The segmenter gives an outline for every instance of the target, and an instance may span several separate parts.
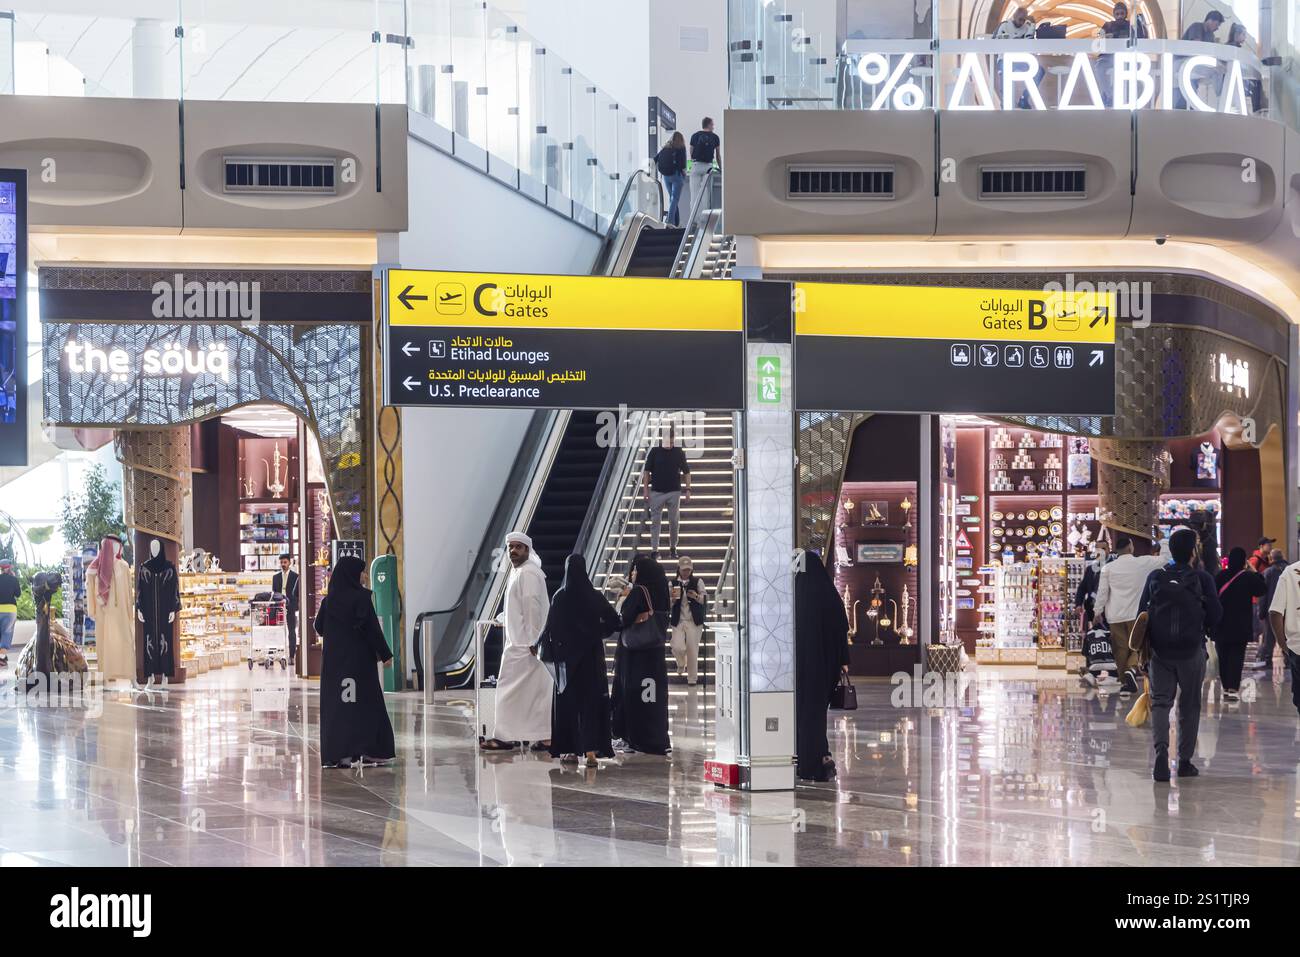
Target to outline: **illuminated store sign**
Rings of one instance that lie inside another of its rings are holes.
[[[1100,58],[1085,52],[1051,55],[1026,52],[1001,52],[992,58],[991,51],[959,53],[955,79],[942,106],[950,111],[980,111],[1011,110],[1026,106],[1033,110],[1088,111],[1186,108],[1195,111],[1250,115],[1245,76],[1241,61],[1203,53],[1176,56],[1172,51],[1155,55],[1131,50],[1109,53]],[[870,52],[860,55],[856,72],[863,83],[877,91],[870,99],[869,110],[921,111],[929,107],[925,91],[915,80],[907,79],[915,54],[903,54],[894,64],[882,53]],[[1041,84],[1048,66],[1063,69],[1065,59],[1070,63],[1055,104],[1044,97]],[[1200,83],[1224,79],[1217,106],[1205,100]],[[988,66],[991,59],[999,65],[991,80]]]
[[[0,466],[27,466],[27,259],[27,178],[24,170],[0,170]]]
[[[1248,360],[1232,357],[1224,352],[1211,357],[1211,381],[1219,384],[1222,391],[1231,395],[1246,399],[1250,399],[1250,364]]]
[[[113,382],[124,382],[132,375],[157,376],[210,375],[228,383],[230,375],[229,353],[224,343],[215,343],[195,349],[183,348],[178,343],[169,343],[159,348],[148,348],[137,354],[118,348],[100,348],[89,342],[70,340],[62,347],[69,371],[76,374],[106,374]]]

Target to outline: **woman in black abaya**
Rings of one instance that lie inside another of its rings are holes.
[[[331,574],[327,594],[314,622],[315,632],[324,639],[320,685],[320,748],[323,767],[349,767],[360,760],[368,763],[392,760],[395,756],[394,734],[383,697],[376,664],[393,658],[374,609],[371,592],[360,584],[365,562],[355,557],[340,557]]]
[[[848,622],[841,598],[821,558],[814,552],[806,551],[804,569],[796,575],[795,586],[796,745],[798,778],[826,782],[836,776],[836,767],[831,759],[827,735],[827,713],[832,693],[848,664]]]
[[[615,663],[615,687],[617,696],[614,705],[615,733],[624,741],[626,751],[664,755],[671,749],[668,731],[668,678],[664,644],[641,650],[628,649],[620,644]],[[621,607],[620,615],[623,628],[633,625],[643,613],[650,612],[667,642],[669,629],[670,594],[666,575],[656,560],[648,556],[638,556],[633,563],[630,590]]]
[[[563,583],[553,597],[540,645],[542,660],[551,669],[556,680],[552,714],[551,756],[556,757],[585,754],[587,767],[598,767],[597,757],[613,757],[610,723],[610,701],[606,672],[604,639],[620,628],[619,617],[604,597],[598,594],[590,582],[584,557],[573,553],[566,559]]]

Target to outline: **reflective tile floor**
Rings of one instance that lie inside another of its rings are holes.
[[[0,685],[0,865],[929,865],[1232,865],[1300,863],[1296,713],[1283,675],[1261,678],[1243,704],[1221,704],[1217,683],[1208,683],[1198,755],[1202,778],[1157,786],[1148,777],[1149,731],[1124,724],[1129,702],[1088,692],[1074,677],[988,667],[950,687],[943,707],[910,709],[885,679],[860,684],[858,712],[831,714],[831,744],[843,774],[836,782],[779,794],[751,795],[715,790],[700,779],[712,742],[712,696],[707,690],[679,688],[671,699],[675,752],[671,759],[637,755],[578,772],[530,755],[480,756],[474,746],[471,701],[446,692],[428,709],[416,695],[389,696],[400,753],[396,768],[323,772],[316,757],[317,690],[313,684],[229,667],[164,694],[109,694],[81,708],[18,705],[10,684]]]

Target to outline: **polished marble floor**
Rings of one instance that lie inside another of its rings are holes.
[[[843,773],[835,783],[757,796],[717,790],[701,781],[712,741],[712,693],[704,689],[673,690],[673,757],[632,756],[578,772],[532,755],[480,756],[474,746],[471,700],[445,692],[429,707],[415,694],[388,697],[400,751],[396,768],[322,771],[315,749],[318,693],[314,684],[231,667],[162,694],[109,693],[83,707],[32,707],[0,683],[0,866],[33,865],[951,865],[1235,865],[1300,863],[1299,722],[1283,672],[1260,678],[1240,705],[1221,702],[1217,683],[1208,683],[1198,754],[1203,777],[1156,786],[1149,778],[1150,732],[1124,724],[1129,702],[1092,693],[1074,678],[1022,669],[983,669],[948,688],[940,707],[912,708],[885,679],[860,684],[858,712],[831,712],[831,744]]]

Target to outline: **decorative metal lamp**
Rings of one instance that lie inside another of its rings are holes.
[[[914,505],[906,495],[900,504],[900,508],[903,510],[905,519],[904,528],[911,528],[910,516],[910,512]]]
[[[879,636],[879,629],[881,613],[884,605],[885,592],[878,574],[871,590],[871,597],[867,614],[869,618],[874,619],[876,626],[875,636],[871,644],[876,646],[884,644]]]

